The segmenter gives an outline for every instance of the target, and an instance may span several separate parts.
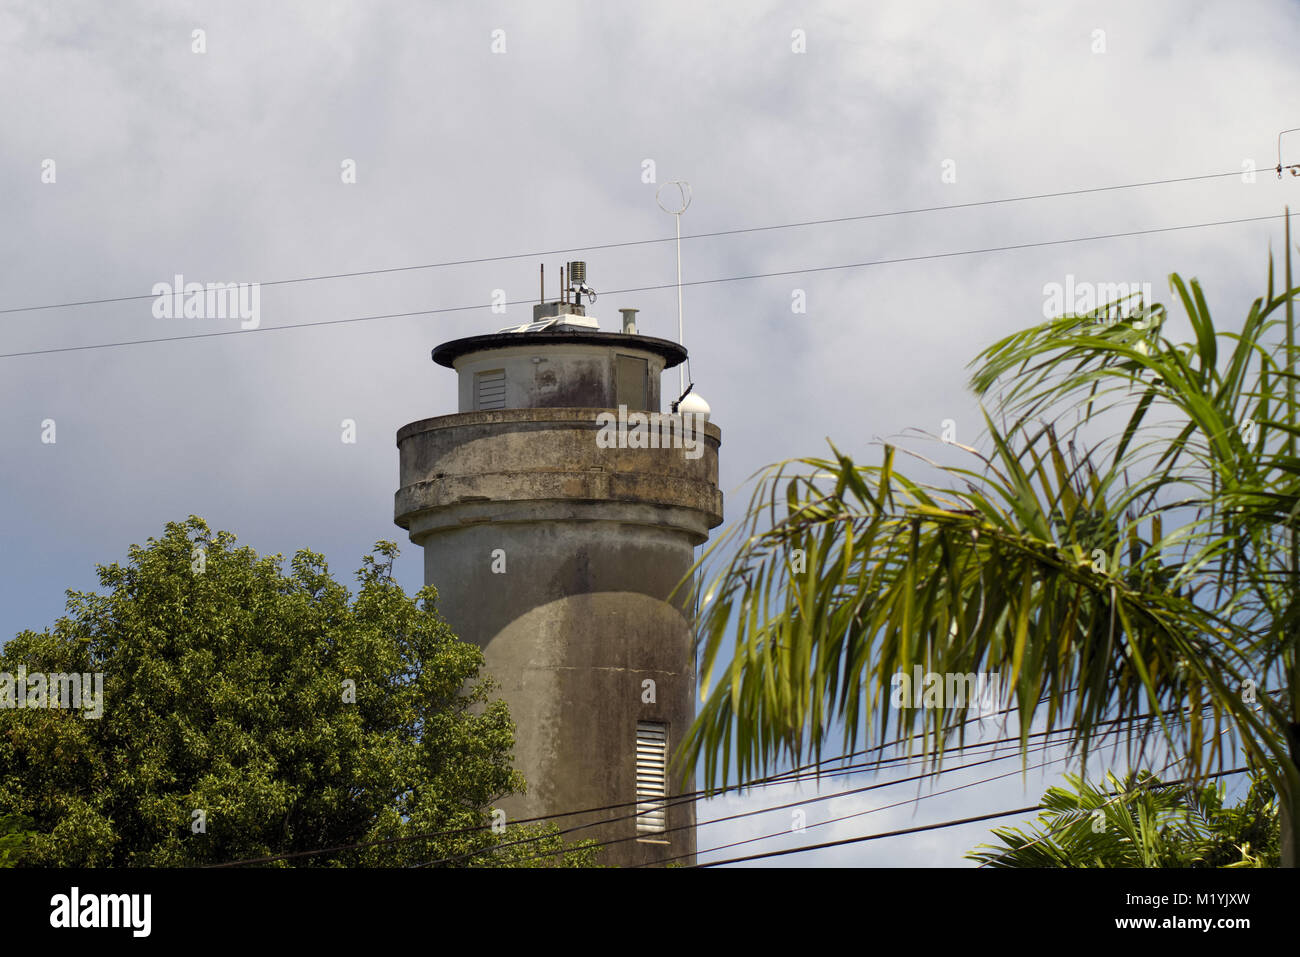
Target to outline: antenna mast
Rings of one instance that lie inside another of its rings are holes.
[[[675,220],[676,230],[677,282],[678,310],[679,343],[684,346],[681,267],[680,217],[690,205],[692,196],[689,183],[685,181],[671,181],[660,186],[656,193],[656,200],[661,209],[673,215]],[[679,208],[675,209],[665,206],[660,195],[665,186],[676,186],[680,195]],[[686,389],[685,374],[685,364],[679,366],[679,384],[683,395]]]

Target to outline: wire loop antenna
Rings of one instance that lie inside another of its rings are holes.
[[[674,216],[676,228],[677,281],[678,309],[679,343],[684,346],[683,326],[680,216],[690,207],[692,196],[690,184],[685,181],[671,181],[660,185],[656,192],[656,201],[662,210]],[[668,186],[675,186],[679,193],[679,202],[672,208],[664,204],[663,191]],[[684,366],[679,366],[679,387],[684,394],[686,385]]]

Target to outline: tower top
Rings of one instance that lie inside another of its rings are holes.
[[[660,373],[686,360],[686,351],[680,344],[660,338],[553,325],[540,331],[508,332],[467,337],[443,343],[432,350],[433,362],[458,372],[459,412],[528,408],[616,408],[623,404],[634,411],[660,411]]]
[[[687,349],[678,342],[636,333],[636,308],[623,308],[621,332],[602,332],[596,319],[586,314],[582,299],[589,305],[596,300],[596,292],[587,283],[587,263],[574,260],[561,269],[560,299],[546,301],[544,268],[539,273],[540,301],[533,306],[533,321],[487,333],[444,342],[432,349],[433,362],[456,371],[459,378],[459,409],[460,413],[510,409],[577,408],[611,409],[626,406],[630,411],[660,411],[660,377],[664,370],[687,362]]]

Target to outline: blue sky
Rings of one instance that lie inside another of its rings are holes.
[[[709,238],[683,241],[687,282],[1279,214],[1300,192],[1273,176],[1278,131],[1297,126],[1297,3],[1151,3],[616,4],[253,2],[0,3],[0,138],[0,309],[145,294],[177,273],[202,281],[269,281],[672,236],[672,221],[654,202],[657,183],[689,179],[695,199],[681,226],[691,234],[1233,171],[1253,162],[1257,175]],[[154,318],[148,299],[0,315],[0,637],[50,624],[63,611],[64,589],[94,587],[94,567],[194,512],[262,552],[322,551],[345,579],[377,538],[404,544],[396,573],[412,591],[421,583],[420,555],[391,521],[400,425],[455,409],[455,377],[428,359],[433,344],[528,319],[524,305],[495,316],[488,308],[279,331],[268,327],[479,304],[534,295],[538,258],[557,270],[563,255],[263,287],[260,329],[214,338],[20,356],[12,353],[236,329],[237,322]],[[1041,319],[1046,283],[1149,282],[1167,300],[1169,272],[1200,277],[1216,315],[1241,316],[1263,289],[1267,251],[1282,248],[1278,220],[687,287],[684,323],[694,378],[722,430],[721,469],[729,522],[747,500],[746,477],[773,460],[824,453],[828,436],[846,453],[872,460],[878,439],[954,420],[959,441],[976,441],[981,425],[965,366],[984,344]],[[1049,778],[1029,774],[836,826],[835,837],[1034,803]],[[837,850],[819,864],[953,865],[988,829],[981,825]],[[600,291],[667,285],[675,278],[671,243],[589,251],[589,282]],[[592,312],[613,329],[621,306],[639,307],[641,332],[676,337],[675,293],[604,294]],[[780,829],[761,816],[701,832],[701,847]],[[838,814],[886,802],[872,792],[836,804]],[[357,422],[357,443],[340,443],[341,420]],[[57,422],[57,443],[41,442],[44,420]],[[1171,336],[1187,334],[1175,309]],[[825,840],[815,831],[781,840]]]

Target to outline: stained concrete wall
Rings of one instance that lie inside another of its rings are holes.
[[[693,721],[696,684],[689,627],[677,610],[661,599],[690,568],[692,552],[672,533],[615,522],[564,523],[524,521],[510,524],[474,525],[433,536],[425,541],[426,579],[439,585],[439,608],[462,638],[484,647],[487,671],[497,683],[517,726],[515,763],[529,783],[528,794],[501,803],[511,820],[635,801],[636,794],[635,744],[637,721],[665,722],[671,749]],[[625,866],[695,852],[693,803],[668,808],[665,844],[638,842],[632,807],[557,821],[563,828],[622,816],[622,821],[577,832],[573,837],[619,842],[606,849],[601,862]],[[491,574],[489,554],[499,547],[506,555],[506,575]],[[648,579],[628,573],[633,563],[656,569]],[[670,787],[670,794],[693,790],[689,776]],[[653,681],[655,702],[643,702],[645,680]]]
[[[619,841],[605,849],[603,863],[627,866],[695,852],[694,801],[668,807],[666,835],[638,837],[633,817],[636,794],[635,742],[637,721],[663,722],[674,750],[695,717],[696,687],[689,621],[669,596],[694,561],[694,549],[722,519],[722,496],[717,487],[719,429],[706,425],[701,456],[689,459],[683,449],[616,449],[597,446],[599,407],[580,408],[520,408],[443,416],[412,423],[398,432],[401,485],[396,497],[396,520],[425,551],[425,581],[438,587],[440,611],[462,639],[478,644],[516,723],[516,764],[529,783],[529,793],[502,804],[511,819],[625,803],[621,810],[563,819],[563,827],[623,817],[570,836]],[[694,789],[689,775],[671,780],[669,796]],[[469,370],[483,357],[467,356],[453,361]],[[624,341],[606,347],[609,355],[638,344]],[[646,701],[645,681],[653,681],[654,701]]]
[[[506,408],[615,407],[618,392],[617,355],[627,355],[646,362],[648,402],[629,404],[630,409],[660,409],[660,380],[664,365],[664,358],[646,350],[630,347],[615,351],[599,346],[576,344],[551,345],[542,343],[494,350],[458,359],[455,366],[459,376],[458,402],[460,412],[475,411],[474,391],[475,373],[496,370],[505,371]]]

